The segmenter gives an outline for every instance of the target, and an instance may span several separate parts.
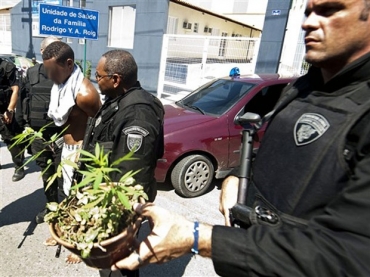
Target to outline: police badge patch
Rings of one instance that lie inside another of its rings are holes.
[[[142,150],[137,154],[142,154],[144,150],[144,147],[142,147],[144,140],[145,137],[149,135],[149,133],[145,128],[138,126],[131,126],[122,130],[122,133],[126,135],[126,144],[129,151],[131,151],[135,148],[134,152],[138,152],[141,148]]]
[[[133,151],[131,150],[135,149],[134,152],[137,152],[140,148],[142,144],[143,140],[143,136],[138,134],[128,134],[127,137],[127,146],[130,151]]]
[[[96,120],[95,124],[95,128],[96,127],[100,124],[102,119],[100,115]]]
[[[299,146],[306,145],[316,140],[324,134],[330,126],[330,125],[326,118],[319,114],[313,113],[304,113],[298,120],[295,125],[294,130],[294,137],[296,145]]]

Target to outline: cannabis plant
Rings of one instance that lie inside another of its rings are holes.
[[[68,164],[74,167],[78,172],[84,176],[81,181],[72,186],[70,194],[62,203],[50,203],[46,205],[50,211],[45,217],[45,221],[52,223],[57,223],[59,229],[58,231],[60,238],[76,246],[81,252],[81,256],[84,258],[88,257],[94,244],[116,235],[121,232],[136,219],[132,207],[133,204],[139,202],[140,197],[147,200],[147,196],[144,191],[142,186],[135,184],[134,176],[138,171],[130,171],[125,173],[118,182],[113,182],[110,177],[113,172],[123,173],[116,167],[122,162],[132,160],[133,151],[110,164],[109,159],[110,152],[106,153],[97,143],[95,149],[95,155],[83,150],[78,150],[81,156],[79,160],[85,164],[86,170],[79,170],[77,164],[69,161]]]
[[[55,148],[58,140],[62,137],[64,132],[66,131],[69,126],[66,127],[58,133],[51,136],[49,140],[46,140],[43,135],[45,130],[54,123],[52,121],[41,128],[37,131],[29,127],[25,127],[24,131],[12,138],[13,142],[10,148],[14,147],[16,145],[21,145],[24,147],[18,155],[22,155],[31,145],[35,140],[42,140],[45,148],[38,152],[31,155],[22,166],[23,167],[35,160],[46,151],[52,151],[55,155]],[[51,160],[47,160],[47,166],[40,175],[42,175],[46,172],[51,165]]]
[[[132,209],[132,205],[140,201],[140,198],[147,200],[147,196],[144,191],[142,186],[135,183],[134,176],[138,171],[121,172],[117,167],[120,163],[133,160],[134,149],[129,153],[117,160],[110,163],[109,158],[111,152],[105,153],[104,148],[96,144],[94,154],[81,149],[77,151],[79,158],[78,163],[67,159],[61,161],[56,170],[55,174],[49,177],[46,189],[48,189],[55,179],[62,176],[63,165],[68,165],[73,167],[81,177],[79,181],[74,180],[69,196],[60,203],[48,203],[47,206],[50,212],[45,216],[45,221],[56,225],[57,232],[61,239],[73,245],[81,251],[81,257],[84,258],[88,257],[94,244],[116,235],[123,231],[126,227],[135,222],[136,216]],[[36,131],[31,128],[27,127],[23,133],[15,137],[13,145],[20,144],[25,145],[24,151],[30,146],[35,139],[42,139],[45,145],[45,149],[37,153],[33,153],[33,156],[29,158],[26,164],[40,156],[43,152],[49,149],[53,152],[53,146],[63,133],[65,129],[60,133],[54,135],[48,140],[43,139],[43,133],[48,125]],[[112,172],[122,176],[118,182],[113,182],[111,178]],[[43,174],[47,169],[40,173]],[[79,164],[83,165],[82,169]]]

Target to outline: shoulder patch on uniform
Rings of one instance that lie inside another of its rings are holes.
[[[130,152],[131,151],[134,149],[134,152],[136,152],[141,148],[143,141],[143,136],[139,134],[128,134],[127,137],[127,146]]]
[[[330,125],[326,118],[320,114],[312,113],[305,113],[298,119],[295,125],[294,130],[294,137],[296,145],[300,146],[309,144],[321,137],[328,129]]]
[[[132,134],[138,134],[144,136],[142,137],[146,137],[149,133],[145,128],[138,126],[131,126],[129,127],[128,127],[122,130],[122,131],[125,135]]]

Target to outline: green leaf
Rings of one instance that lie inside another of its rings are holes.
[[[48,190],[50,186],[54,183],[55,179],[59,176],[56,174],[58,173],[54,174],[47,179],[47,183],[48,182],[46,187],[45,190],[46,191]]]
[[[78,151],[81,155],[86,156],[91,158],[91,159],[95,160],[96,157],[94,155],[87,151],[81,149]]]
[[[99,172],[97,172],[94,182],[93,187],[95,190],[99,188],[99,187],[102,182],[103,178],[103,174],[100,170]]]
[[[132,157],[134,153],[134,151],[131,151],[124,156],[118,159],[113,162],[112,162],[111,166],[113,167],[118,165],[122,162],[125,161],[134,160],[138,160],[138,158],[134,158]]]
[[[82,216],[81,218],[80,214],[76,213],[75,212],[74,217],[77,222],[81,222],[82,220]]]
[[[41,133],[42,132],[48,127],[54,123],[52,121],[48,123],[40,128]]]
[[[35,132],[34,135],[39,138],[43,138],[43,136],[42,132],[38,131],[40,132]]]
[[[51,211],[52,212],[53,212],[57,211],[59,204],[55,202],[50,202],[46,204],[47,209]]]
[[[122,171],[116,168],[101,168],[101,171],[106,174],[113,172],[119,172],[119,173]]]
[[[85,249],[81,250],[81,257],[84,258],[88,258],[90,254],[91,250],[92,249]]]
[[[63,164],[73,167],[73,168],[78,169],[78,165],[74,162],[68,159],[66,159],[62,161]]]
[[[46,222],[50,222],[55,221],[53,220],[59,216],[60,215],[56,212],[51,212],[47,213],[44,217],[44,221]]]
[[[121,177],[119,182],[120,182],[124,183],[126,179],[127,179],[134,176],[135,175],[142,170],[140,169],[138,170],[137,170],[133,172],[132,170],[130,171],[129,171]]]
[[[129,201],[128,197],[121,192],[119,191],[117,191],[117,194],[121,203],[123,204],[126,209],[131,210],[132,207],[131,206],[129,202]]]
[[[89,209],[94,207],[98,205],[104,198],[104,195],[101,196],[96,200],[87,204],[83,206],[85,209]]]
[[[36,160],[42,153],[46,151],[44,148],[43,150],[30,157],[30,158],[26,160],[20,168],[23,168],[31,162]],[[19,156],[21,154],[20,152]]]
[[[55,142],[58,138],[58,134],[57,133],[53,134],[50,138],[50,141]]]
[[[98,142],[95,146],[95,157],[100,157],[100,146]]]
[[[71,187],[71,189],[77,189],[85,186],[89,184],[94,181],[94,177],[85,176],[85,177],[82,181],[75,185],[76,186]]]
[[[91,171],[79,170],[77,171],[83,175],[88,176],[86,175],[91,175],[92,172]]]

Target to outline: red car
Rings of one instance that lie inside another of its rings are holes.
[[[213,80],[191,93],[183,99],[172,104],[165,105],[164,133],[165,145],[165,152],[163,158],[157,161],[156,178],[159,183],[169,179],[177,193],[185,197],[195,197],[204,194],[208,189],[214,177],[223,178],[235,167],[239,165],[242,127],[234,123],[234,118],[248,112],[257,113],[262,117],[273,109],[280,96],[283,89],[294,78],[283,78],[276,74],[267,75],[247,75],[234,78],[227,77]],[[260,140],[264,132],[264,128],[260,128],[253,148],[258,148]]]

